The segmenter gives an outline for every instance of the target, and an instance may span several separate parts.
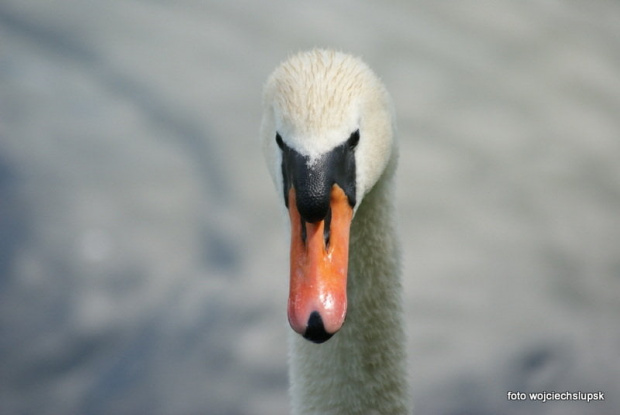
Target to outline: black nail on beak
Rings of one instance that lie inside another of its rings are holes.
[[[310,315],[306,330],[303,337],[315,343],[320,344],[325,342],[330,339],[334,334],[326,332],[322,319],[320,315],[317,311],[313,311]]]

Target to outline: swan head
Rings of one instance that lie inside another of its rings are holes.
[[[347,54],[326,50],[314,50],[294,55],[275,69],[264,86],[261,132],[262,149],[275,184],[289,213],[291,230],[290,287],[288,305],[288,317],[291,328],[316,344],[326,341],[340,329],[345,320],[347,303],[346,291],[348,262],[349,231],[354,215],[364,198],[395,159],[393,111],[389,97],[381,82],[364,62]]]

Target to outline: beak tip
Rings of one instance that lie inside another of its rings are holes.
[[[320,315],[317,311],[313,311],[310,316],[307,325],[306,329],[303,335],[304,338],[315,343],[320,344],[325,342],[331,338],[335,333],[328,333],[325,328],[323,321]]]

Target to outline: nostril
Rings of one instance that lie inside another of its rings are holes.
[[[330,237],[330,229],[332,213],[331,209],[329,209],[327,213],[327,215],[324,221],[324,225],[323,232],[325,248],[327,249],[329,247]]]
[[[301,235],[302,241],[305,245],[307,238],[307,234],[306,221],[302,218],[300,216]]]
[[[310,316],[308,322],[306,330],[304,334],[304,338],[318,344],[323,343],[331,338],[334,334],[327,333],[324,326],[322,319],[320,315],[317,311],[313,311]]]

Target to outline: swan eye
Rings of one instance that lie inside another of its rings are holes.
[[[352,149],[356,147],[359,142],[360,138],[360,136],[359,129],[354,132],[351,135],[347,142],[348,146]]]
[[[281,150],[283,149],[284,145],[283,141],[279,133],[276,132],[276,142],[278,146]]]

